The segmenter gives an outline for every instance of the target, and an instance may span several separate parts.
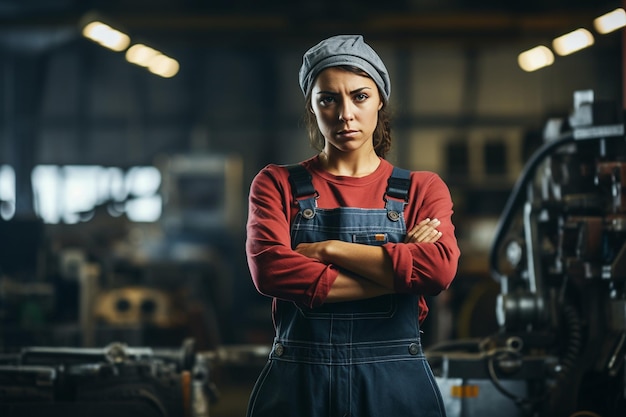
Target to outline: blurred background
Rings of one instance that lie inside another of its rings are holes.
[[[596,97],[623,103],[623,30],[602,34],[593,28],[594,19],[623,5],[615,0],[528,0],[520,3],[489,0],[321,1],[79,0],[0,0],[0,350],[8,354],[27,346],[99,347],[118,341],[134,346],[173,347],[192,337],[201,352],[225,346],[270,346],[273,335],[269,299],[257,294],[248,275],[244,251],[247,194],[252,177],[267,163],[292,163],[313,155],[302,123],[303,99],[296,79],[304,51],[328,35],[360,33],[379,53],[391,72],[394,143],[389,159],[401,167],[439,172],[450,188],[455,205],[454,219],[462,252],[458,275],[450,290],[429,302],[433,308],[424,329],[425,346],[457,338],[487,336],[498,329],[494,310],[499,286],[489,275],[488,254],[496,225],[511,190],[530,154],[541,145],[548,120],[570,114],[575,90],[592,90]],[[548,54],[545,68],[532,69],[518,60],[520,54],[581,27],[593,36],[593,45],[569,55]],[[236,381],[244,399],[258,373],[254,360],[251,372],[223,372],[216,376],[218,389]],[[119,47],[97,39],[98,31],[114,30],[108,39],[122,40]],[[216,402],[214,415],[229,415],[224,401]],[[139,62],[142,56],[161,56],[150,65]],[[95,20],[107,25],[108,29],[89,27]]]

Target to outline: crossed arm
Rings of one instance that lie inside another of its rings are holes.
[[[325,302],[338,302],[369,298],[394,292],[394,281],[391,261],[382,247],[351,243],[337,240],[329,240],[312,243],[302,243],[295,248],[296,252],[327,264],[334,264],[340,268],[340,272],[332,285]],[[407,234],[404,243],[434,243],[443,235],[437,229],[440,223],[438,219],[425,219],[413,227]]]

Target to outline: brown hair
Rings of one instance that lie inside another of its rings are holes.
[[[373,143],[375,152],[379,157],[384,158],[391,147],[391,117],[387,108],[387,103],[382,99],[383,95],[379,90],[379,95],[384,104],[378,112],[378,118],[376,127],[373,133]],[[304,120],[309,136],[311,146],[318,151],[322,150],[326,141],[318,128],[316,118],[311,107],[311,97],[312,87],[307,93],[305,97],[305,111]],[[366,72],[358,68],[350,66],[338,66],[338,68],[363,76],[371,78]]]

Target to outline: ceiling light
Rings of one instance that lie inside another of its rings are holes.
[[[135,44],[128,49],[126,53],[126,58],[128,62],[145,67],[151,72],[162,77],[167,78],[172,77],[178,73],[180,66],[176,60],[165,55],[161,52],[155,49],[142,44]]]
[[[556,53],[562,56],[567,55],[593,45],[594,41],[593,35],[587,30],[583,28],[581,28],[561,36],[553,40],[553,47]]]
[[[164,55],[158,55],[152,59],[148,68],[151,72],[162,77],[167,78],[172,77],[178,73],[179,69],[179,63],[175,59],[168,57]]]
[[[118,52],[126,49],[130,43],[130,39],[128,35],[106,24],[99,21],[93,21],[84,26],[82,33],[85,37],[107,48]]]
[[[158,50],[141,43],[137,43],[129,47],[131,43],[130,37],[124,33],[112,27],[108,19],[104,18],[96,13],[90,13],[82,18],[80,24],[83,36],[103,46],[116,51],[126,51],[125,56],[126,60],[130,63],[147,68],[151,72],[164,78],[168,78],[172,77],[178,73],[180,68],[178,61],[165,55]]]
[[[597,32],[601,34],[606,34],[626,26],[626,12],[623,8],[619,8],[615,10],[599,17],[594,20],[594,26]]]
[[[531,72],[550,65],[554,63],[554,56],[551,50],[545,46],[541,45],[523,52],[518,55],[518,64],[524,71]]]
[[[161,53],[154,49],[143,44],[135,44],[127,50],[126,55],[126,60],[129,62],[140,66],[147,67],[149,66],[151,60],[155,57]]]

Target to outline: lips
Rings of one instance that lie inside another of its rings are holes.
[[[350,137],[353,136],[359,132],[356,130],[342,130],[337,132],[337,135],[346,137]]]

